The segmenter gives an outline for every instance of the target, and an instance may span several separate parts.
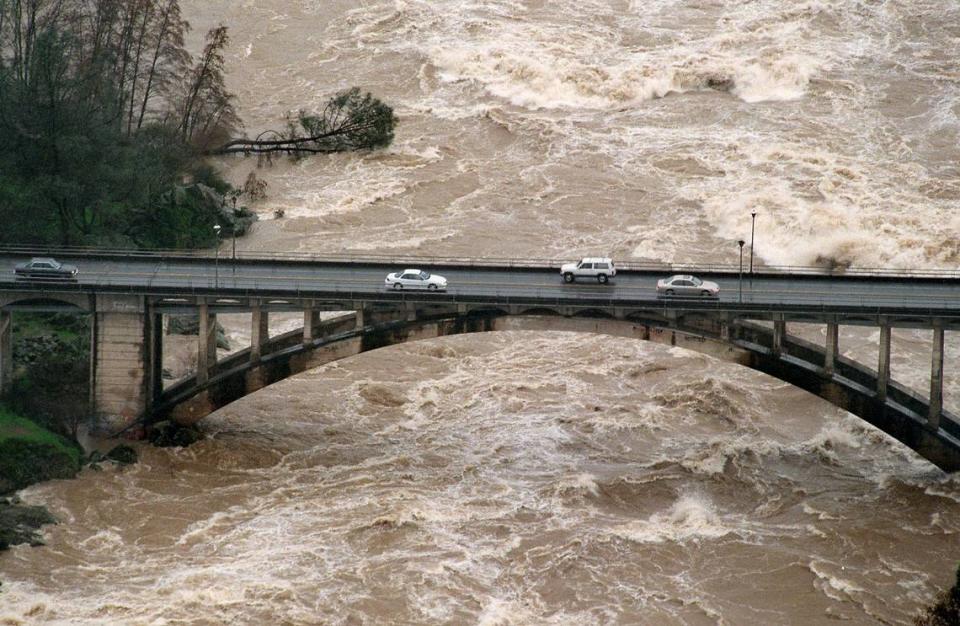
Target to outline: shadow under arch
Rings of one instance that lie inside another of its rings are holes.
[[[725,336],[720,328],[688,327],[673,322],[618,320],[596,317],[565,317],[554,315],[505,315],[500,310],[438,319],[400,320],[332,333],[304,345],[301,330],[273,338],[259,361],[250,362],[248,349],[225,360],[202,387],[189,378],[165,391],[146,417],[147,423],[169,418],[184,424],[195,423],[212,412],[240,398],[297,373],[381,347],[458,334],[514,330],[594,333],[643,340],[687,349],[763,372],[818,396],[874,425],[946,471],[960,470],[960,426],[956,417],[945,411],[938,431],[926,428],[926,401],[911,390],[891,380],[885,401],[876,395],[876,375],[871,369],[846,359],[838,359],[834,375],[823,374],[823,349],[793,337],[785,337],[781,354],[773,353],[771,329],[753,324],[737,324],[735,336]]]
[[[48,296],[38,297],[32,294],[26,295],[14,293],[15,294],[0,294],[0,309],[10,312],[56,312],[79,313],[92,313],[96,307],[91,295],[79,293],[75,294],[69,293],[61,293],[54,296]]]

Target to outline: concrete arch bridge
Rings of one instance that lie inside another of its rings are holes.
[[[101,255],[68,260],[106,269],[93,280],[73,284],[31,283],[0,279],[0,388],[11,378],[12,316],[18,311],[71,310],[91,314],[91,402],[100,431],[116,433],[167,418],[188,423],[265,386],[318,365],[388,345],[461,333],[529,329],[604,333],[682,347],[758,370],[813,393],[873,424],[948,472],[960,469],[960,419],[943,408],[943,359],[945,334],[960,329],[960,281],[957,277],[859,276],[767,274],[755,276],[746,290],[735,272],[705,274],[721,283],[720,299],[658,298],[652,287],[665,270],[623,269],[612,286],[562,284],[554,268],[453,265],[437,266],[452,283],[448,292],[400,292],[383,289],[383,276],[398,264],[246,260],[224,279],[210,280],[210,259],[157,259],[125,261]],[[932,329],[930,390],[913,390],[890,379],[891,328]],[[199,315],[196,375],[165,388],[162,379],[163,315],[185,313]],[[880,343],[876,368],[840,357],[838,339],[841,324],[878,327]],[[218,361],[216,354],[216,315],[227,313],[250,313],[251,347]],[[270,338],[268,318],[273,312],[302,313],[304,328]],[[817,346],[788,333],[788,324],[824,324],[827,338]],[[342,312],[322,321],[320,312]]]

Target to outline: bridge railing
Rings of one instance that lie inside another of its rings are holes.
[[[385,265],[395,267],[438,267],[443,266],[500,268],[505,267],[558,269],[562,264],[577,260],[576,256],[561,258],[509,257],[486,256],[470,257],[434,255],[405,255],[350,251],[326,253],[279,251],[239,251],[225,250],[218,255],[214,249],[187,250],[177,249],[135,249],[14,245],[0,245],[0,254],[29,256],[116,257],[142,259],[196,259],[211,260],[218,257],[222,263],[234,260],[242,262],[276,262]],[[848,276],[904,278],[960,279],[960,268],[908,268],[837,266],[769,265],[754,261],[754,273],[763,275]],[[638,261],[624,261],[614,258],[616,266],[619,270],[674,273],[740,274],[740,264],[711,262],[703,263],[673,263]],[[600,253],[590,256],[604,256]]]

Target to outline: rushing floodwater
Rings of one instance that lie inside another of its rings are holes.
[[[557,333],[508,332],[434,340],[372,352],[303,374],[237,402],[204,421],[211,438],[187,449],[140,448],[142,464],[29,488],[22,498],[49,506],[64,523],[46,530],[47,548],[19,547],[0,556],[0,623],[261,624],[724,624],[905,623],[951,579],[960,556],[960,483],[855,418],[776,380],[684,351],[606,337]],[[383,152],[281,162],[258,172],[270,185],[256,232],[237,245],[246,249],[543,257],[607,253],[621,259],[732,262],[757,210],[757,260],[771,264],[848,263],[859,266],[956,267],[960,258],[960,67],[960,9],[954,1],[477,1],[197,0],[183,3],[198,32],[221,20],[231,27],[230,81],[250,134],[278,125],[286,111],[318,107],[337,89],[359,84],[395,106],[400,122],[395,145]],[[896,331],[892,375],[922,391],[928,382],[929,332]],[[877,354],[875,329],[842,329],[843,353],[872,365]],[[960,397],[960,345],[953,332],[947,336],[947,406]],[[251,161],[224,161],[238,183],[255,166]],[[791,326],[791,332],[822,339],[822,328]]]

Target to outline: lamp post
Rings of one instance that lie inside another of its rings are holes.
[[[219,275],[218,267],[219,263],[219,253],[220,235],[221,227],[218,223],[213,226],[216,236],[215,261],[215,289],[218,289]]]
[[[745,241],[741,239],[737,241],[739,248],[739,300],[741,304],[743,301],[743,291],[742,287],[743,269],[742,256],[743,258],[743,248]]]
[[[752,281],[753,273],[754,240],[755,224],[755,219],[757,214],[755,210],[751,212],[751,235],[750,246],[749,269],[749,273]]]
[[[235,193],[232,197],[233,213],[233,219],[234,219],[232,231],[232,270],[235,275],[236,271],[236,221],[237,217],[236,210],[237,196]]]

